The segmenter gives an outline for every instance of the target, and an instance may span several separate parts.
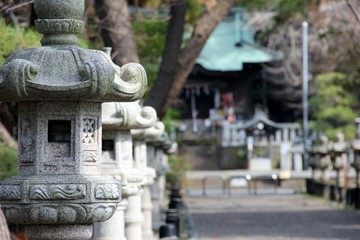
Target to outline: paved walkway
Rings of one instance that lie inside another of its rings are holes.
[[[211,240],[215,239],[228,240],[272,240],[276,239],[293,240],[356,240],[360,239],[360,210],[341,210],[335,203],[331,203],[318,198],[299,194],[293,194],[289,195],[281,194],[278,195],[268,194],[265,195],[211,196],[204,197],[200,196],[191,197],[187,196],[185,199],[193,218],[199,240]]]

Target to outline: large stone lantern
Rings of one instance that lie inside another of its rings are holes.
[[[37,31],[43,34],[42,46],[38,48],[18,50],[10,56],[0,70],[0,100],[15,101],[19,103],[18,118],[19,174],[0,183],[0,199],[6,217],[9,222],[25,224],[28,239],[90,239],[92,232],[92,223],[106,220],[112,216],[121,198],[121,186],[120,181],[110,176],[100,176],[100,163],[102,139],[101,114],[101,103],[109,101],[133,101],[142,97],[146,86],[146,74],[140,64],[128,64],[121,67],[116,66],[106,54],[100,51],[82,49],[78,45],[77,33],[81,31],[84,24],[81,19],[84,8],[84,0],[62,1],[34,0],[35,10],[39,18],[35,23]]]

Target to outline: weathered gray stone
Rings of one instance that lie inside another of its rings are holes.
[[[346,169],[343,168],[347,165],[347,163],[349,146],[348,145],[344,140],[344,135],[340,132],[336,134],[336,140],[331,146],[330,153],[332,165],[333,169],[336,171],[336,185],[337,187],[345,185],[344,184],[344,177]]]
[[[86,225],[29,225],[26,229],[26,234],[29,239],[37,239],[58,240],[70,240],[74,239],[79,240],[85,240],[90,238],[92,234],[92,224]]]
[[[152,206],[152,227],[153,231],[158,231],[161,225],[162,225],[161,212],[166,210],[168,202],[165,185],[166,184],[165,175],[169,170],[168,159],[168,154],[172,154],[177,151],[177,147],[175,143],[171,142],[166,132],[154,139],[147,140],[147,155],[148,165],[156,170],[156,178],[154,179],[154,183],[150,186]]]
[[[112,217],[108,220],[103,222],[95,223],[94,222],[93,228],[94,226],[92,239],[103,240],[126,240],[125,235],[124,223],[125,215],[125,210],[128,204],[126,199],[123,199],[123,200],[118,206],[116,211]]]
[[[6,217],[10,222],[26,224],[28,239],[90,239],[92,230],[92,223],[109,219],[114,213],[118,204],[122,199],[122,189],[119,177],[100,175],[100,163],[102,140],[101,111],[101,103],[108,101],[133,101],[142,97],[145,91],[147,82],[146,73],[141,65],[132,62],[121,67],[116,66],[106,54],[100,51],[88,50],[79,47],[76,34],[82,30],[83,24],[81,19],[84,9],[84,0],[66,1],[34,0],[35,10],[39,18],[35,23],[37,31],[44,34],[41,48],[15,50],[0,69],[0,99],[19,102],[18,138],[19,142],[19,175],[6,180],[0,184],[0,199]]]
[[[142,238],[142,223],[144,219],[141,209],[141,187],[146,180],[146,176],[142,170],[135,167],[133,156],[133,144],[130,129],[135,128],[146,128],[152,126],[156,120],[156,113],[154,109],[150,107],[140,107],[139,102],[119,103],[112,102],[102,104],[103,139],[102,162],[102,174],[109,175],[121,178],[122,184],[123,196],[127,202],[126,213],[124,206],[118,207],[116,215],[112,218],[105,222],[95,224],[93,239],[103,239],[112,240],[125,239],[125,235],[127,240],[137,240]],[[117,229],[118,231],[109,234],[106,229]]]
[[[165,127],[162,122],[158,121],[152,127],[144,129],[131,129],[134,141],[134,154],[135,164],[136,168],[141,169],[144,173],[146,179],[143,184],[142,205],[142,210],[144,217],[144,221],[142,227],[143,235],[143,239],[153,239],[154,235],[152,228],[152,215],[153,205],[151,199],[151,193],[150,186],[153,184],[156,177],[156,170],[153,168],[147,166],[147,146],[146,141],[154,139],[160,136],[164,133]]]
[[[329,172],[331,164],[330,154],[331,147],[329,143],[328,139],[325,135],[321,135],[323,136],[320,136],[320,143],[307,148],[306,150],[309,154],[310,158],[309,164],[312,169],[312,178],[317,179],[319,179],[323,181],[328,181],[330,177]]]

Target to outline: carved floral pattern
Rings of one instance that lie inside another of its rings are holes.
[[[50,200],[56,199],[60,200],[64,199],[71,200],[77,199],[81,199],[85,198],[86,194],[86,185],[84,184],[69,184],[57,185],[53,184],[55,185],[36,185],[30,186],[30,199],[37,200]]]
[[[115,184],[100,184],[102,185],[97,185],[95,189],[95,198],[98,199],[110,199],[112,200],[119,199],[121,195],[120,189],[119,185]]]
[[[1,186],[0,187],[0,199],[3,200],[20,200],[21,198],[21,193],[20,186],[18,185],[3,185]]]
[[[76,33],[81,32],[82,29],[84,25],[84,22],[80,20],[72,19],[36,19],[35,24],[37,31],[44,34],[50,33]]]
[[[12,223],[25,224],[58,224],[91,223],[101,221],[106,221],[112,216],[116,209],[117,203],[85,204],[57,204],[41,204],[21,206],[22,205],[4,205],[3,207],[4,213],[8,221]]]

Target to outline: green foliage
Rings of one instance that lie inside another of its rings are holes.
[[[188,0],[187,5],[187,9],[185,18],[187,23],[193,25],[195,25],[196,22],[199,17],[204,10],[204,6],[197,0]]]
[[[269,2],[268,0],[254,0],[250,1],[246,0],[237,0],[236,3],[240,6],[248,10],[260,10],[266,7]]]
[[[268,10],[277,12],[277,20],[282,21],[295,16],[300,16],[305,15],[306,11],[306,7],[310,4],[316,0],[277,0],[273,1],[263,0],[254,0],[250,1],[246,0],[237,0],[237,4],[242,7],[249,11],[253,11],[253,10],[257,11]]]
[[[0,180],[13,176],[17,174],[17,158],[18,160],[17,154],[17,150],[9,146],[5,145],[0,145]]]
[[[13,52],[18,49],[27,48],[39,47],[41,45],[40,41],[43,36],[31,28],[25,28],[21,27],[17,28],[11,25],[6,24],[4,20],[0,17],[0,32],[2,35],[0,38],[0,65],[3,64],[7,57]],[[80,46],[87,49],[89,45],[87,41],[83,39],[80,39]]]
[[[172,131],[173,129],[178,127],[180,123],[179,122],[177,119],[179,119],[181,115],[181,111],[177,109],[173,108],[169,108],[166,112],[164,118],[163,116],[162,121],[165,125],[165,129],[168,133]]]
[[[186,158],[181,156],[173,155],[174,156],[169,156],[168,162],[169,161],[170,170],[171,171],[166,174],[166,181],[170,186],[170,188],[180,188],[184,185],[185,175],[186,171],[190,170],[190,166]]]
[[[355,133],[355,127],[352,121],[357,117],[357,113],[354,111],[354,107],[357,101],[350,89],[347,76],[345,74],[336,72],[327,73],[318,75],[315,80],[315,86],[318,93],[310,99],[310,106],[312,109],[313,115],[315,118],[315,128],[320,131],[324,132],[327,137],[331,139],[335,138],[336,133],[340,131],[344,133],[345,137],[349,139],[353,138]]]
[[[2,36],[0,38],[0,66],[5,60],[14,50],[22,48],[27,48],[36,47],[40,46],[41,35],[32,29],[27,29],[19,27],[20,28],[16,28],[10,25],[6,25],[4,21],[0,17],[0,32]]]
[[[138,53],[141,60],[141,63],[144,67],[146,69],[149,83],[150,88],[157,76],[158,70],[161,62],[161,58],[164,48],[166,39],[166,35],[168,22],[163,19],[141,19],[139,18],[131,22],[134,31],[135,39],[138,49]]]
[[[290,18],[303,17],[306,13],[306,9],[307,5],[312,1],[310,0],[280,0],[277,5],[276,8],[277,14],[278,12],[277,19],[278,21],[282,21],[286,20]]]

